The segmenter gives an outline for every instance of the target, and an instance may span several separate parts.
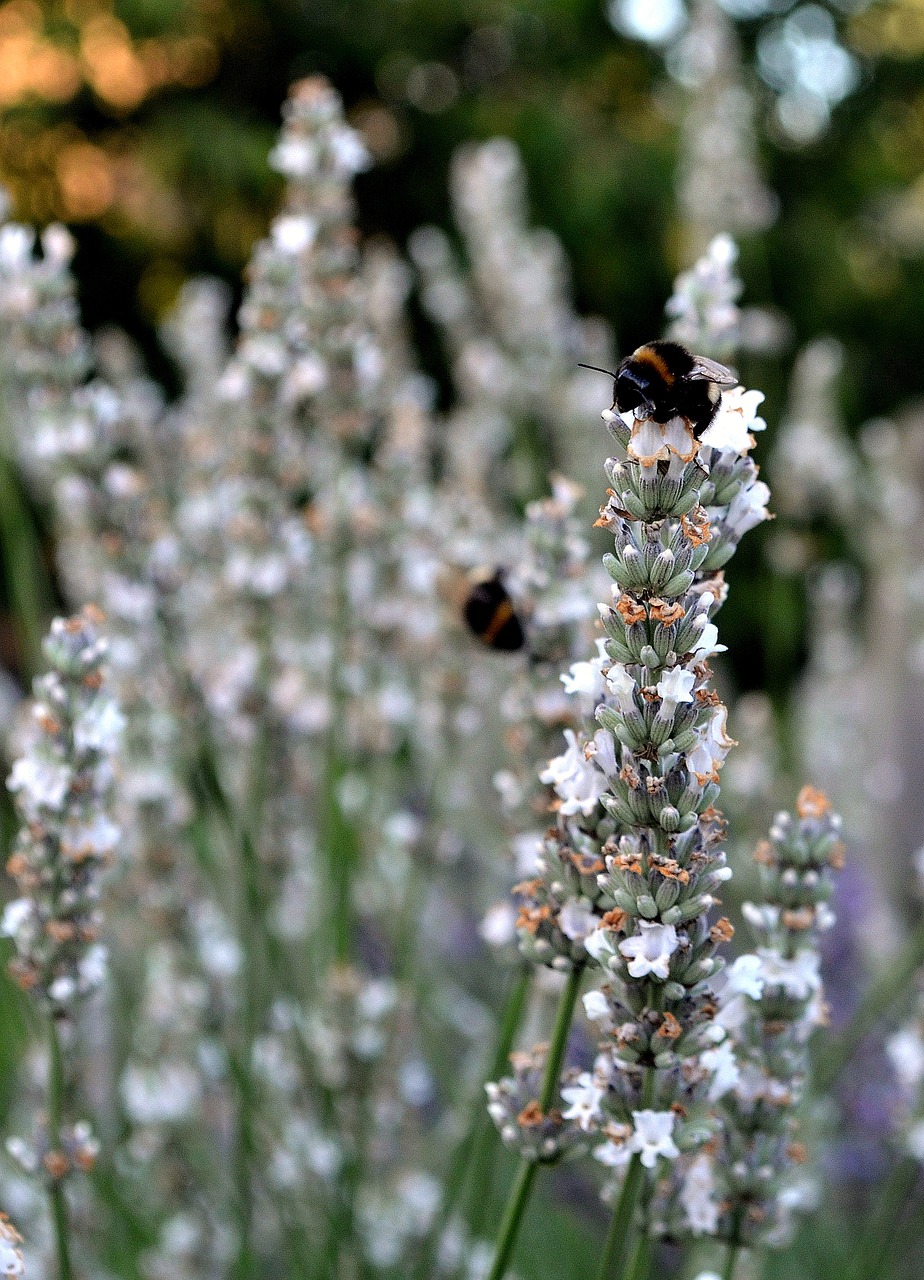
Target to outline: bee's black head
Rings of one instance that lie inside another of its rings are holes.
[[[653,399],[657,389],[657,378],[642,365],[627,360],[620,368],[615,379],[614,390],[615,405],[622,413],[639,408],[643,408],[650,414],[654,409]]]

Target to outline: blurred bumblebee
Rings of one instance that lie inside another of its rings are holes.
[[[514,652],[522,649],[526,642],[524,626],[515,609],[512,599],[503,582],[503,570],[476,570],[470,579],[471,586],[462,610],[463,618],[470,631],[485,647],[504,652]]]
[[[658,340],[642,345],[620,363],[615,374],[595,366],[580,365],[614,377],[613,407],[621,413],[639,409],[652,420],[663,424],[676,415],[689,420],[695,437],[699,438],[714,419],[724,390],[738,385],[738,379],[732,370],[708,358],[696,355],[677,342]]]

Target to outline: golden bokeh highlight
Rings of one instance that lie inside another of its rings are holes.
[[[39,223],[55,219],[77,222],[116,218],[123,229],[140,226],[163,242],[183,236],[182,217],[175,197],[142,159],[138,142],[124,126],[132,114],[156,93],[173,88],[187,90],[203,86],[216,76],[220,63],[222,3],[189,3],[179,19],[183,29],[137,39],[114,11],[113,0],[63,0],[63,4],[30,0],[0,0],[0,181],[10,189],[18,215]],[[113,118],[112,128],[91,138],[73,123],[54,116],[54,108],[65,107],[83,93],[91,93],[105,114]]]
[[[207,83],[217,72],[220,57],[214,40],[207,35],[196,33],[134,39],[125,24],[113,14],[111,0],[86,0],[79,4],[65,4],[66,27],[56,23],[52,34],[46,13],[34,0],[6,0],[0,6],[0,107],[24,104],[35,99],[57,104],[71,100],[85,86],[106,106],[116,112],[131,112],[153,93],[170,86],[193,88]]]
[[[56,173],[61,193],[70,221],[92,220],[100,217],[110,209],[115,195],[115,182],[111,163],[105,152],[99,147],[87,141],[71,143],[61,149],[57,157]]]

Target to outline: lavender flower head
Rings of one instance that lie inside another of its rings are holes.
[[[636,1155],[646,1169],[702,1146],[716,1126],[708,1108],[736,1078],[727,1049],[715,1054],[713,976],[722,966],[715,949],[734,934],[728,920],[708,921],[717,888],[731,875],[722,846],[726,827],[715,806],[720,768],[732,743],[726,731],[726,711],[712,687],[709,658],[721,650],[712,617],[726,593],[722,570],[744,532],[766,517],[768,491],[748,454],[763,423],[755,414],[762,395],[737,389],[724,395],[718,415],[700,440],[681,415],[663,424],[634,413],[603,413],[619,449],[605,467],[612,486],[598,523],[614,535],[614,552],[603,559],[613,584],[610,600],[598,606],[605,637],[591,663],[574,665],[565,686],[595,706],[596,726],[568,730],[565,749],[540,775],[556,793],[557,822],[546,832],[534,879],[521,884],[520,936],[527,954],[555,968],[598,966],[605,981],[584,998],[586,1011],[603,1036],[594,1069],[573,1080],[561,1094],[569,1107],[545,1136],[537,1158],[553,1159],[580,1135],[602,1163],[620,1170]],[[493,1116],[506,1141],[536,1160],[535,1130],[556,1118],[522,1102],[520,1076],[489,1089]]]
[[[793,1212],[813,1204],[814,1186],[804,1167],[809,1152],[800,1138],[798,1108],[806,1090],[809,1039],[816,1028],[827,1020],[820,971],[819,938],[835,921],[828,903],[833,890],[833,873],[843,865],[844,847],[840,837],[840,820],[821,791],[804,786],[797,800],[797,818],[782,812],[754,854],[760,869],[762,901],[744,904],[744,914],[758,940],[757,952],[740,956],[731,967],[721,992],[716,1023],[724,1038],[718,1042],[734,1048],[736,1076],[722,1098],[722,1125],[717,1141],[696,1165],[680,1171],[679,1225],[696,1234],[715,1234],[736,1245],[781,1244],[790,1236]]]
[[[108,643],[100,631],[102,616],[91,606],[74,618],[55,620],[43,648],[52,670],[35,681],[31,730],[26,750],[14,763],[8,782],[21,824],[7,868],[16,881],[21,895],[5,907],[1,930],[15,942],[16,954],[10,965],[13,978],[54,1016],[67,1015],[76,999],[97,988],[105,973],[106,952],[99,940],[100,875],[112,859],[121,835],[111,816],[113,763],[125,722],[107,687],[104,668]]]

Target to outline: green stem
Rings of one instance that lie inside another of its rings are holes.
[[[235,1273],[239,1280],[247,1280],[256,1270],[252,1246],[253,1174],[256,1154],[255,1117],[257,1093],[252,1070],[253,1045],[261,1029],[266,999],[265,940],[267,907],[261,851],[270,772],[272,728],[269,701],[272,660],[269,620],[256,610],[255,640],[261,657],[256,683],[257,693],[256,734],[250,762],[246,813],[239,816],[237,835],[239,867],[238,934],[244,955],[239,1032],[240,1040],[236,1066],[237,1100],[237,1125],[234,1164],[237,1221],[239,1236]]]
[[[483,1232],[492,1190],[492,1157],[496,1131],[489,1118],[482,1093],[476,1100],[470,1160],[466,1172],[469,1177],[473,1195],[469,1220],[471,1228],[476,1237]],[[510,993],[491,1066],[490,1080],[497,1080],[505,1071],[522,1016],[534,968],[524,964]]]
[[[549,1050],[539,1102],[540,1109],[544,1113],[549,1110],[557,1094],[560,1073],[583,973],[583,966],[574,966],[569,973],[561,995]]]
[[[498,1245],[494,1261],[487,1280],[501,1280],[505,1274],[515,1245],[522,1217],[528,1202],[538,1165],[535,1161],[524,1159],[520,1164],[514,1184],[510,1194],[498,1234]]]
[[[731,1242],[728,1246],[724,1265],[722,1273],[722,1280],[734,1280],[734,1276],[737,1263],[740,1253],[740,1246],[735,1242]]]
[[[633,1222],[644,1184],[645,1172],[639,1154],[635,1153],[631,1157],[611,1220],[597,1274],[597,1280],[606,1280],[611,1275],[621,1271],[630,1246],[633,1232]],[[649,1109],[654,1099],[655,1070],[645,1067],[642,1090],[641,1109]]]
[[[482,1222],[489,1198],[484,1188],[489,1179],[485,1164],[491,1153],[495,1131],[486,1112],[483,1090],[479,1087],[474,1097],[465,1101],[465,1108],[471,1114],[463,1136],[454,1148],[444,1181],[445,1188],[439,1212],[424,1243],[414,1275],[416,1280],[428,1280],[431,1273],[435,1248],[467,1185],[471,1185],[477,1198],[471,1208],[470,1223]],[[489,1079],[494,1080],[503,1074],[523,1016],[534,972],[533,965],[521,962],[506,1000],[494,1052],[489,1070]]]
[[[561,1068],[582,977],[582,967],[577,966],[570,971],[560,999],[545,1069],[539,1101],[540,1110],[545,1113],[549,1110],[557,1093]],[[513,1252],[525,1209],[529,1199],[538,1162],[523,1158],[510,1194],[499,1231],[495,1259],[486,1280],[502,1280]]]
[[[626,1280],[647,1280],[650,1269],[652,1249],[652,1240],[649,1234],[644,1233],[639,1236],[633,1257],[626,1273]]]
[[[58,1152],[60,1148],[65,1089],[64,1067],[59,1035],[55,1020],[51,1018],[49,1022],[48,1132],[49,1149],[53,1152]],[[61,1179],[52,1177],[49,1188],[50,1205],[53,1227],[57,1264],[58,1280],[72,1280],[73,1272],[71,1263],[69,1226],[66,1200]]]
[[[597,1273],[597,1280],[605,1280],[621,1266],[626,1255],[632,1227],[632,1222],[644,1179],[644,1170],[637,1152],[631,1157],[610,1223]]]
[[[871,1276],[885,1274],[887,1261],[894,1248],[898,1225],[908,1212],[911,1197],[920,1172],[920,1165],[907,1155],[894,1166],[878,1197],[875,1205],[867,1219],[860,1243],[858,1262],[851,1274],[857,1280],[866,1280]]]
[[[326,739],[322,824],[320,835],[329,864],[333,899],[331,914],[333,957],[340,964],[348,963],[353,953],[352,884],[357,852],[355,834],[342,812],[338,793],[344,765],[341,755],[343,722],[347,712],[348,700],[341,673],[342,653],[349,630],[350,609],[346,586],[346,567],[350,544],[346,525],[340,517],[334,529],[331,556],[334,585],[333,609],[331,618],[333,642],[328,684],[332,704],[331,719]]]

